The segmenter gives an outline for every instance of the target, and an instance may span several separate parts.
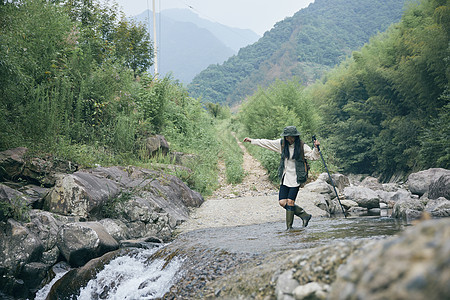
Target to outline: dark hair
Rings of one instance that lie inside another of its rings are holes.
[[[295,136],[294,145],[294,152],[293,159],[298,159],[300,158],[302,154],[302,150],[300,146],[300,140],[299,136]],[[283,153],[285,157],[290,158],[289,153],[289,144],[285,136],[284,139],[283,143],[284,143]]]

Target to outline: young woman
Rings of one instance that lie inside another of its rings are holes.
[[[302,219],[305,228],[312,217],[300,207],[294,204],[300,187],[304,185],[307,179],[307,168],[306,159],[311,160],[316,160],[321,156],[316,146],[320,145],[319,141],[315,141],[313,150],[306,144],[300,140],[300,135],[295,126],[289,126],[284,128],[283,133],[280,135],[284,138],[273,140],[244,138],[244,142],[249,142],[252,144],[277,152],[281,154],[280,164],[278,170],[278,176],[280,181],[279,200],[279,204],[286,209],[286,225],[288,230],[292,228],[294,217],[296,215]]]

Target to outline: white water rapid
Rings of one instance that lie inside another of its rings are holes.
[[[163,259],[148,260],[149,258],[158,248],[143,250],[132,256],[125,256],[119,257],[113,260],[101,271],[97,274],[96,278],[88,282],[87,286],[81,289],[78,300],[100,299],[154,299],[163,296],[170,288],[176,279],[177,273],[181,266],[182,260],[176,257],[168,263]]]
[[[101,272],[97,273],[96,277],[90,280],[87,285],[80,290],[79,296],[74,296],[72,300],[110,299],[108,300],[145,299],[154,299],[162,297],[182,274],[179,272],[183,261],[183,258],[175,257],[168,261],[163,258],[157,258],[153,259],[152,255],[161,248],[157,247],[150,249],[137,249],[131,253],[114,259],[107,264]],[[39,291],[35,299],[40,300],[46,299],[52,285],[68,271],[62,273],[58,273],[54,280]]]

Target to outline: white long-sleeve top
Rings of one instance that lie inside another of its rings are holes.
[[[285,185],[289,187],[297,187],[301,185],[297,181],[297,177],[296,173],[295,160],[292,158],[294,153],[294,144],[289,145],[289,158],[285,158],[285,166],[281,184]],[[281,146],[281,139],[272,140],[264,139],[251,139],[251,144],[255,145],[277,152],[281,154],[282,151]],[[304,153],[305,159],[312,160],[316,160],[321,156],[315,146],[313,150],[304,142]]]

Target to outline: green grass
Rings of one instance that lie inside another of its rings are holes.
[[[227,182],[233,184],[241,183],[245,175],[242,165],[243,165],[243,151],[239,146],[229,127],[229,120],[224,120],[217,124],[218,138],[221,147],[220,156],[225,161]]]

